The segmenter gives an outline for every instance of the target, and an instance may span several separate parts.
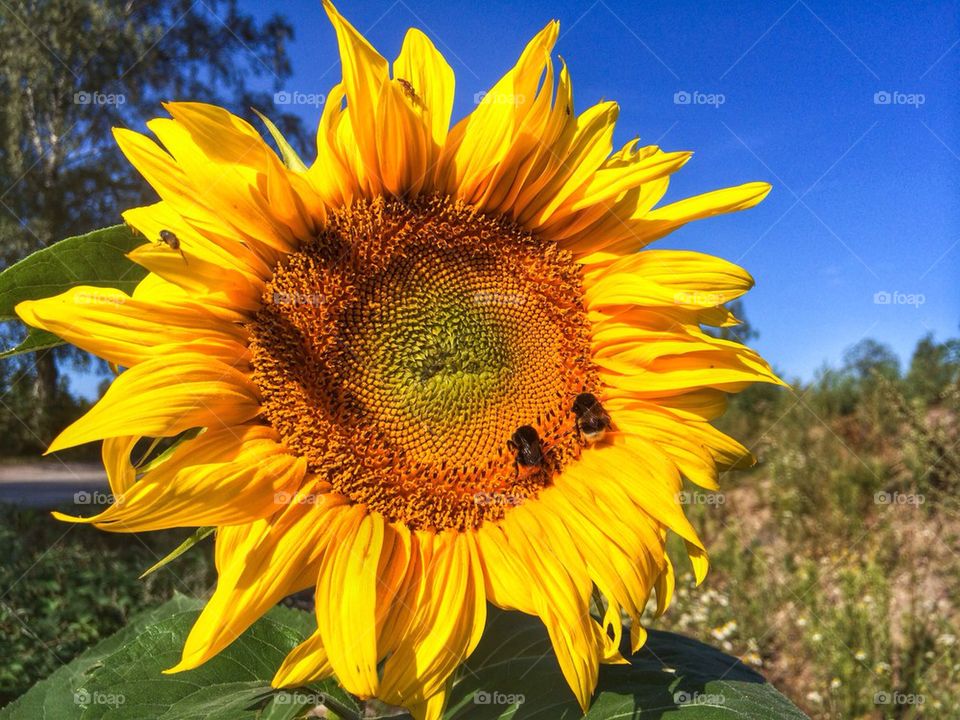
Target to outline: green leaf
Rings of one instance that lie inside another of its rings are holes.
[[[671,633],[650,630],[647,644],[625,665],[602,665],[599,684],[586,719],[593,720],[636,718],[668,718],[690,720],[727,720],[738,717],[755,719],[800,720],[807,717],[756,673],[737,660],[701,642]],[[458,675],[449,699],[445,720],[522,720],[526,719],[575,720],[584,717],[564,679],[542,622],[531,616],[492,610],[481,643]]]
[[[19,302],[44,298],[59,294],[75,286],[86,285],[117,288],[130,293],[145,276],[147,271],[127,258],[125,254],[147,241],[124,225],[117,225],[59,241],[30,255],[0,272],[0,320],[16,319],[14,308]],[[0,359],[21,353],[50,348],[63,343],[50,333],[35,330],[30,332],[23,343],[0,354]]]
[[[14,348],[0,352],[0,359],[4,359],[28,352],[32,352],[44,350],[63,344],[63,340],[50,332],[36,328],[30,327],[26,338]]]
[[[194,610],[198,602],[179,594],[164,605],[137,615],[122,630],[89,649],[45,679],[36,684],[25,694],[12,703],[0,710],[0,720],[56,720],[80,717],[80,709],[74,701],[74,692],[103,665],[104,660],[120,649],[125,643],[134,638],[147,627],[164,617],[185,610]]]
[[[362,708],[331,680],[290,691],[273,691],[269,681],[287,653],[315,628],[310,614],[281,607],[274,608],[225,650],[197,669],[168,676],[161,671],[178,662],[183,642],[203,603],[180,595],[164,605],[135,618],[123,631],[94,647],[40,683],[0,713],[0,720],[298,720],[322,703],[347,720],[358,720]],[[739,661],[697,641],[670,633],[650,631],[647,645],[626,665],[604,666],[587,720],[643,718],[726,720],[733,718],[800,720],[807,717],[754,672]],[[486,630],[478,648],[458,674],[450,694],[446,720],[577,720],[583,717],[562,675],[541,621],[528,615],[491,610]]]
[[[162,671],[178,662],[183,643],[203,604],[200,600],[179,596],[162,606],[134,619],[127,627],[36,685],[20,699],[0,712],[0,720],[260,720],[267,716],[276,720],[296,717],[298,712],[330,695],[359,715],[356,703],[330,681],[292,693],[274,691],[269,683],[284,657],[315,628],[311,614],[276,606],[226,649],[197,669],[166,676]],[[295,705],[297,711],[290,715],[290,705]]]
[[[161,439],[170,444],[154,457],[150,457],[158,447],[163,444],[159,438],[155,440],[147,451],[145,457],[149,458],[140,462],[136,467],[137,474],[141,476],[146,473],[150,472],[160,465],[172,458],[182,442],[196,438],[204,430],[201,428],[194,428],[184,432],[172,439]]]
[[[186,552],[199,542],[207,537],[215,531],[215,527],[200,527],[192,535],[185,540],[176,548],[163,558],[141,574],[139,579],[143,579],[157,570],[163,567]]]

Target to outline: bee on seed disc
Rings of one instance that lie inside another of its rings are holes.
[[[544,464],[544,458],[540,439],[536,430],[531,425],[523,425],[518,428],[507,442],[507,448],[515,454],[514,465],[518,475],[527,475],[542,468]]]
[[[572,409],[576,417],[577,429],[585,440],[591,444],[600,440],[611,426],[611,418],[595,395],[588,393],[581,393],[575,397]]]

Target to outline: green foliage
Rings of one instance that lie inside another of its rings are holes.
[[[759,670],[814,718],[911,718],[960,716],[960,646],[955,629],[960,625],[960,558],[954,553],[960,539],[960,400],[954,339],[939,344],[929,339],[921,341],[904,378],[890,352],[877,342],[863,343],[849,352],[842,369],[824,369],[811,384],[795,383],[790,391],[755,386],[731,402],[729,413],[718,422],[759,456],[756,469],[722,477],[723,502],[686,508],[711,551],[711,572],[704,587],[692,591],[691,573],[680,570],[675,605],[657,624],[716,644]]]
[[[0,506],[0,544],[4,549],[4,560],[0,568],[0,704],[8,702],[87,648],[120,629],[136,614],[171,597],[175,590],[195,595],[207,592],[214,582],[214,572],[206,551],[196,551],[142,581],[136,578],[148,567],[181,541],[187,532],[173,531],[130,536],[105,533],[86,526],[67,525],[56,521],[44,512]]]
[[[359,707],[330,681],[311,686],[299,699],[297,694],[273,691],[268,682],[287,653],[310,634],[314,626],[310,614],[280,607],[274,608],[215,658],[196,669],[170,676],[161,672],[178,662],[184,640],[202,608],[202,601],[178,595],[165,604],[134,618],[125,628],[54,673],[0,713],[1,720],[98,720],[143,718],[153,720],[248,720],[281,715],[276,706],[294,705],[298,711],[317,704],[316,699],[330,701],[356,715]],[[269,704],[275,706],[268,715],[263,709]]]
[[[48,297],[59,294],[73,287],[85,285],[116,288],[131,293],[146,274],[146,270],[127,259],[126,254],[145,241],[125,225],[118,225],[60,241],[38,251],[0,272],[0,320],[16,319],[15,308],[19,302]],[[54,334],[31,328],[25,339],[16,347],[0,353],[0,359],[27,352],[54,347],[62,342]]]
[[[710,720],[737,717],[789,719],[806,717],[758,674],[724,653],[694,640],[670,633],[652,631],[644,648],[625,665],[602,666],[598,687],[586,718],[593,720],[642,716]],[[479,646],[460,673],[451,692],[446,716],[447,720],[522,720],[529,718],[575,720],[584,716],[568,690],[540,619],[518,613],[507,613],[493,610]]]
[[[374,703],[365,708],[329,680],[291,691],[274,691],[268,683],[286,654],[315,628],[311,613],[276,607],[221,653],[198,668],[171,676],[161,672],[178,662],[182,645],[202,606],[202,601],[177,594],[167,603],[133,618],[127,626],[46,678],[0,714],[0,720],[130,720],[134,718],[157,720],[262,720],[266,718],[302,718],[321,705],[343,720],[370,718]],[[588,718],[605,719],[656,711],[658,716],[712,720],[736,715],[783,720],[806,717],[759,676],[731,657],[695,641],[668,633],[652,632],[646,647],[626,665],[605,667]],[[545,717],[574,720],[583,716],[566,687],[545,629],[538,618],[492,610],[483,640],[452,687],[446,719],[494,720]]]
[[[59,0],[55,2],[11,0],[0,5],[0,135],[0,186],[10,189],[3,200],[9,211],[0,218],[0,259],[3,265],[55,240],[118,221],[121,209],[145,203],[151,196],[117,149],[110,134],[113,127],[142,127],[145,120],[161,113],[161,102],[173,99],[217,102],[246,115],[252,105],[274,112],[271,94],[249,90],[252,83],[278,86],[291,73],[285,45],[294,33],[290,25],[276,15],[261,24],[240,10],[236,0],[129,2],[122,0]],[[292,116],[278,118],[285,130],[297,130]]]
[[[960,339],[955,339],[942,343],[937,343],[930,334],[919,340],[912,356],[908,372],[905,378],[906,395],[927,404],[934,403],[940,400],[944,389],[955,386],[960,378]]]
[[[89,403],[70,394],[65,378],[59,378],[53,386],[49,412],[42,414],[34,412],[43,391],[31,378],[37,372],[30,355],[21,355],[0,361],[0,387],[2,391],[2,404],[0,408],[0,458],[23,456],[38,457],[46,448],[46,442],[58,431],[77,418],[89,408]],[[90,459],[91,448],[98,455],[96,448],[88,446],[65,454],[75,459]],[[9,347],[18,342],[18,338],[0,331],[0,347]]]

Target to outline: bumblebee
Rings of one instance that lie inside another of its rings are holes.
[[[575,398],[572,409],[576,417],[576,426],[582,437],[589,443],[593,443],[599,441],[611,426],[611,418],[597,398],[592,393],[581,393]]]
[[[543,467],[544,463],[544,457],[539,436],[536,430],[531,425],[523,425],[518,428],[507,442],[507,448],[515,454],[514,467],[518,474],[528,474]]]

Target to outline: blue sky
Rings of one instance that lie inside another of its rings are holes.
[[[771,2],[497,2],[443,2],[439,0],[344,0],[337,6],[387,58],[395,58],[407,27],[420,27],[444,53],[458,75],[455,120],[473,109],[473,94],[488,87],[513,64],[528,39],[552,17],[562,21],[557,51],[570,65],[578,109],[605,98],[619,101],[621,109],[616,140],[620,144],[636,136],[670,150],[694,149],[694,159],[674,177],[668,200],[752,180],[770,181],[774,192],[758,207],[744,213],[691,224],[660,244],[709,252],[739,262],[755,276],[758,285],[746,298],[747,315],[762,335],[754,344],[787,377],[808,379],[823,362],[839,362],[844,348],[869,335],[888,343],[906,360],[917,339],[929,331],[940,339],[960,334],[960,208],[957,192],[960,168],[957,79],[960,75],[960,6],[954,3],[839,3],[810,0]],[[324,94],[340,77],[335,37],[318,0],[293,0],[273,3],[241,0],[240,7],[260,18],[282,12],[297,26],[291,51],[294,73],[285,90]],[[296,106],[307,125],[314,126],[321,108]],[[685,92],[718,102],[678,104],[674,95]],[[876,293],[890,293],[890,304],[875,302]]]

